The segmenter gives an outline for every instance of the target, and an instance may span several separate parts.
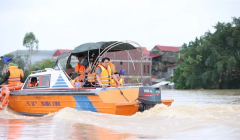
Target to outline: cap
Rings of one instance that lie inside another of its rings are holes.
[[[74,72],[71,77],[73,78],[71,79],[73,79],[80,75],[81,74],[79,74],[76,72]]]
[[[34,70],[36,71],[40,70],[40,69],[37,65]]]

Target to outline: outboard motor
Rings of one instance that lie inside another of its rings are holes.
[[[153,107],[157,104],[161,104],[162,103],[161,98],[161,92],[160,87],[155,87],[147,86],[143,86],[145,87],[140,87],[139,90],[139,94],[138,101],[142,102],[140,104],[139,111],[142,112],[145,110],[149,109]]]

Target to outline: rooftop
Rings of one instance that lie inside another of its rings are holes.
[[[58,56],[65,52],[69,52],[73,50],[61,49],[59,49],[57,50],[56,51],[53,55],[54,56]]]
[[[179,47],[175,46],[164,46],[156,45],[157,48],[162,51],[179,51]]]

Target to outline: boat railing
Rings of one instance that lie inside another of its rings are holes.
[[[91,77],[95,75],[86,75],[83,77],[86,77],[82,80],[85,81],[83,85],[87,82],[90,84],[91,84],[92,87],[100,87],[100,84],[99,86],[98,82],[95,83],[97,84],[92,84],[96,82],[91,82],[88,78],[88,76],[92,76]],[[124,86],[143,86],[143,83],[126,83],[128,84],[124,84]],[[96,79],[92,81],[97,81]],[[111,87],[116,87],[112,85]],[[108,87],[108,85],[105,86]]]
[[[46,68],[42,70],[32,71],[31,70],[31,74],[39,73],[44,72],[51,70],[54,70],[51,68]]]
[[[129,84],[125,84],[125,86],[143,86],[143,83],[131,83]]]

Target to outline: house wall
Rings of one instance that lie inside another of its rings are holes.
[[[170,78],[172,75],[173,77],[174,69],[177,67],[173,66],[169,67],[164,67],[170,64],[175,64],[176,59],[177,58],[175,57],[179,55],[179,51],[175,52],[176,51],[162,51],[158,49],[159,48],[155,46],[150,52],[150,54],[163,54],[160,56],[152,58],[152,68],[151,66],[152,77],[157,78],[155,79]]]
[[[124,76],[125,82],[128,83],[133,83],[137,76],[139,79],[141,83],[141,76],[142,78],[142,83],[145,84],[150,84],[151,80],[151,59],[146,59],[142,61],[142,67],[141,64],[141,53],[137,50],[129,50],[128,53],[125,51],[113,52],[109,52],[105,54],[105,57],[109,57],[114,64],[116,69],[118,72],[122,69],[124,69],[126,72]],[[145,66],[145,70],[144,72],[144,68]],[[129,52],[130,56],[128,54]],[[142,77],[141,75],[142,73]]]
[[[168,75],[168,77],[173,77],[174,71],[177,67],[178,66],[172,66],[167,68],[168,70],[167,69]]]

